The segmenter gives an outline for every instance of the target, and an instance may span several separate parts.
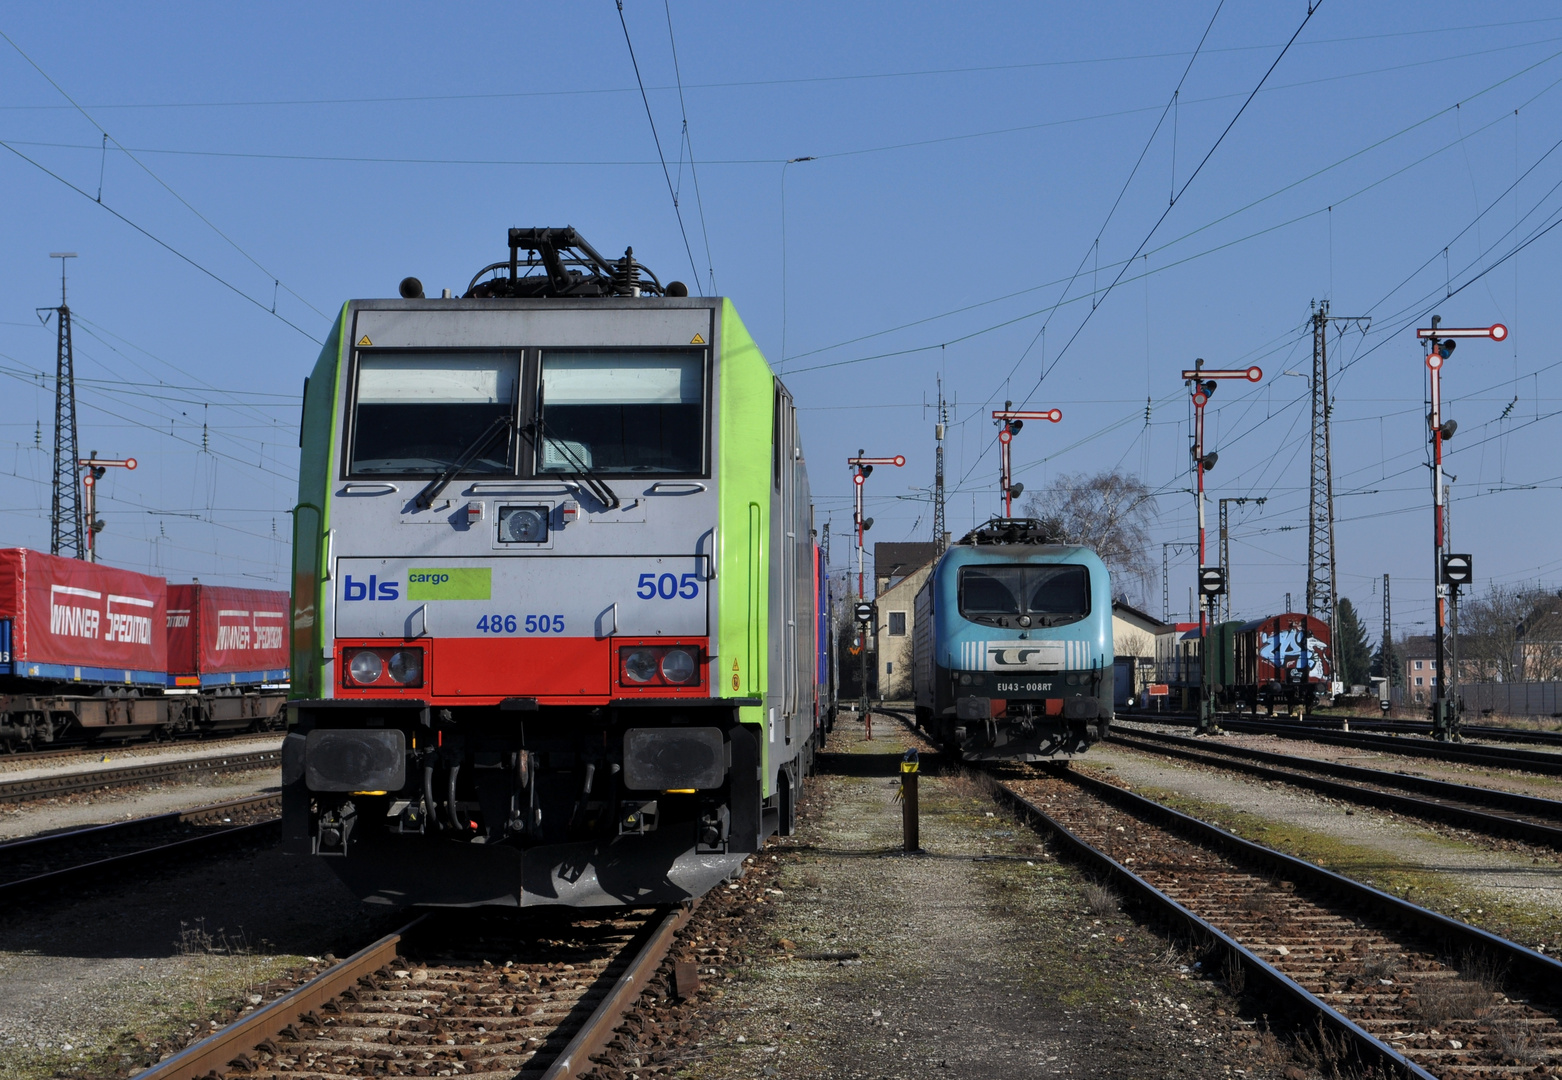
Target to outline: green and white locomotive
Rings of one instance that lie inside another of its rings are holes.
[[[734,874],[770,833],[791,831],[797,795],[824,725],[828,682],[817,661],[819,575],[808,483],[792,402],[727,299],[690,297],[677,281],[664,286],[631,255],[607,261],[572,229],[510,229],[509,259],[484,268],[461,298],[427,299],[415,278],[402,282],[401,299],[346,302],[306,386],[295,529],[291,726],[283,751],[286,849],[324,857],[362,899],[383,904],[620,906],[679,902]]]

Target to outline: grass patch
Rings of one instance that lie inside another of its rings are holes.
[[[1531,910],[1486,890],[1463,885],[1449,875],[1394,856],[1378,848],[1348,842],[1325,833],[1270,819],[1226,804],[1197,799],[1161,788],[1136,788],[1137,793],[1222,828],[1238,836],[1310,862],[1419,905],[1530,946],[1562,940],[1562,914]],[[1418,838],[1459,851],[1485,851],[1430,831],[1417,831]]]

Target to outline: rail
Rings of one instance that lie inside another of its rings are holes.
[[[1562,776],[1562,753],[1494,746],[1486,744],[1422,741],[1389,734],[1372,734],[1326,728],[1310,722],[1252,719],[1223,714],[1217,718],[1220,725],[1227,732],[1276,735],[1281,737],[1475,765]],[[1192,720],[1175,714],[1160,715],[1120,716],[1120,721],[1190,725]]]
[[[119,787],[142,783],[183,779],[209,774],[252,770],[280,765],[281,755],[280,748],[262,751],[152,762],[108,769],[45,775],[0,783],[0,803],[17,802],[108,787]]]
[[[1535,951],[1302,860],[1247,841],[1213,825],[1098,779],[1067,771],[1018,783],[1069,785],[1110,809],[1080,809],[1081,832],[1021,793],[988,768],[996,798],[1037,831],[1052,834],[1063,849],[1174,926],[1178,926],[1215,958],[1235,990],[1251,984],[1282,1003],[1304,1031],[1315,1022],[1365,1067],[1399,1077],[1490,1076],[1515,1071],[1490,1059],[1505,1054],[1494,1032],[1499,1025],[1511,1023],[1521,1039],[1540,1042],[1535,1058],[1553,1065],[1558,1032],[1555,1010],[1486,992],[1486,1005],[1466,1004],[1446,1022],[1420,1031],[1391,1016],[1430,999],[1437,985],[1458,985],[1461,974],[1448,957],[1484,969],[1516,996],[1520,984],[1551,1000],[1562,986],[1562,963]],[[1287,931],[1280,925],[1254,924],[1249,938],[1273,937],[1269,945],[1282,961],[1322,982],[1318,994],[1258,953],[1257,948],[1238,939],[1238,903],[1208,918],[1193,907],[1218,908],[1220,887],[1250,890],[1256,902],[1277,891],[1304,909],[1294,923],[1291,949],[1277,947]],[[1352,948],[1373,935],[1404,955],[1415,982],[1375,979],[1347,994],[1331,986],[1328,961],[1353,960]],[[1140,874],[1102,848],[1116,845],[1135,845],[1135,853],[1156,852]],[[1150,879],[1158,876],[1188,893],[1184,904]],[[1335,921],[1343,931],[1331,940],[1317,914]],[[1113,809],[1130,828],[1131,840],[1112,825]],[[1165,834],[1147,841],[1135,831],[1144,824]],[[1498,1008],[1524,1015],[1497,1019]],[[1083,833],[1093,830],[1101,835],[1100,847]],[[1390,1042],[1418,1043],[1403,1049]],[[1339,999],[1339,1008],[1319,994]],[[1179,840],[1187,849],[1170,850]]]
[[[340,1016],[342,1010],[329,1007],[336,1000],[356,1001],[375,992],[368,988],[400,954],[407,937],[440,914],[423,915],[330,968],[290,992],[171,1057],[135,1075],[137,1080],[197,1080],[232,1069],[253,1071],[257,1048],[277,1049],[276,1042],[303,1027],[320,1025],[317,1010]],[[569,1040],[545,1068],[534,1057],[526,1061],[524,1071],[533,1075],[540,1067],[543,1080],[564,1080],[595,1068],[590,1059],[609,1043],[617,1026],[654,975],[677,933],[690,916],[693,907],[680,906],[655,910],[618,955],[630,953],[626,964],[587,1016],[578,1017],[579,1007],[570,1009],[553,1034],[541,1042],[539,1053],[573,1027]],[[478,1068],[482,1063],[462,1056],[463,1068]],[[511,1074],[523,1071],[506,1062],[498,1067]]]
[[[1161,733],[1115,728],[1108,740],[1123,746],[1307,788],[1343,800],[1438,821],[1491,835],[1510,837],[1562,850],[1562,825],[1547,824],[1522,814],[1562,821],[1562,802],[1487,788],[1469,786],[1367,768],[1274,753]],[[1383,790],[1383,786],[1418,790],[1431,797],[1423,798]],[[1485,804],[1516,816],[1479,809],[1471,804]],[[1324,774],[1342,778],[1338,782],[1315,774]]]
[[[267,840],[278,831],[280,818],[273,816],[265,820],[233,826],[208,833],[99,857],[89,857],[68,865],[0,883],[0,905],[46,889],[74,885],[191,855],[205,854],[245,843]],[[260,795],[186,810],[8,842],[0,845],[0,874],[9,862],[58,859],[67,856],[71,848],[130,842],[137,835],[185,825],[205,823],[222,814],[242,813],[261,808],[280,809],[280,796]]]

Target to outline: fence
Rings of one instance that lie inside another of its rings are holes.
[[[1457,690],[1464,701],[1467,716],[1475,716],[1489,711],[1498,715],[1513,716],[1562,716],[1562,680],[1506,683],[1475,683],[1461,684]]]

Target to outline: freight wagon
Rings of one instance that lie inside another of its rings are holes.
[[[1276,708],[1307,710],[1328,703],[1333,671],[1328,624],[1302,613],[1283,613],[1245,622],[1233,621],[1208,625],[1202,640],[1197,623],[1180,623],[1157,637],[1157,678],[1168,686],[1171,709],[1196,710],[1203,677],[1202,658],[1208,653],[1208,691],[1220,709],[1274,712]]]
[[[0,748],[61,741],[154,736],[275,725],[285,695],[280,687],[263,688],[287,679],[286,622],[270,617],[288,610],[286,593],[207,586],[169,586],[163,578],[18,548],[0,549]]]

